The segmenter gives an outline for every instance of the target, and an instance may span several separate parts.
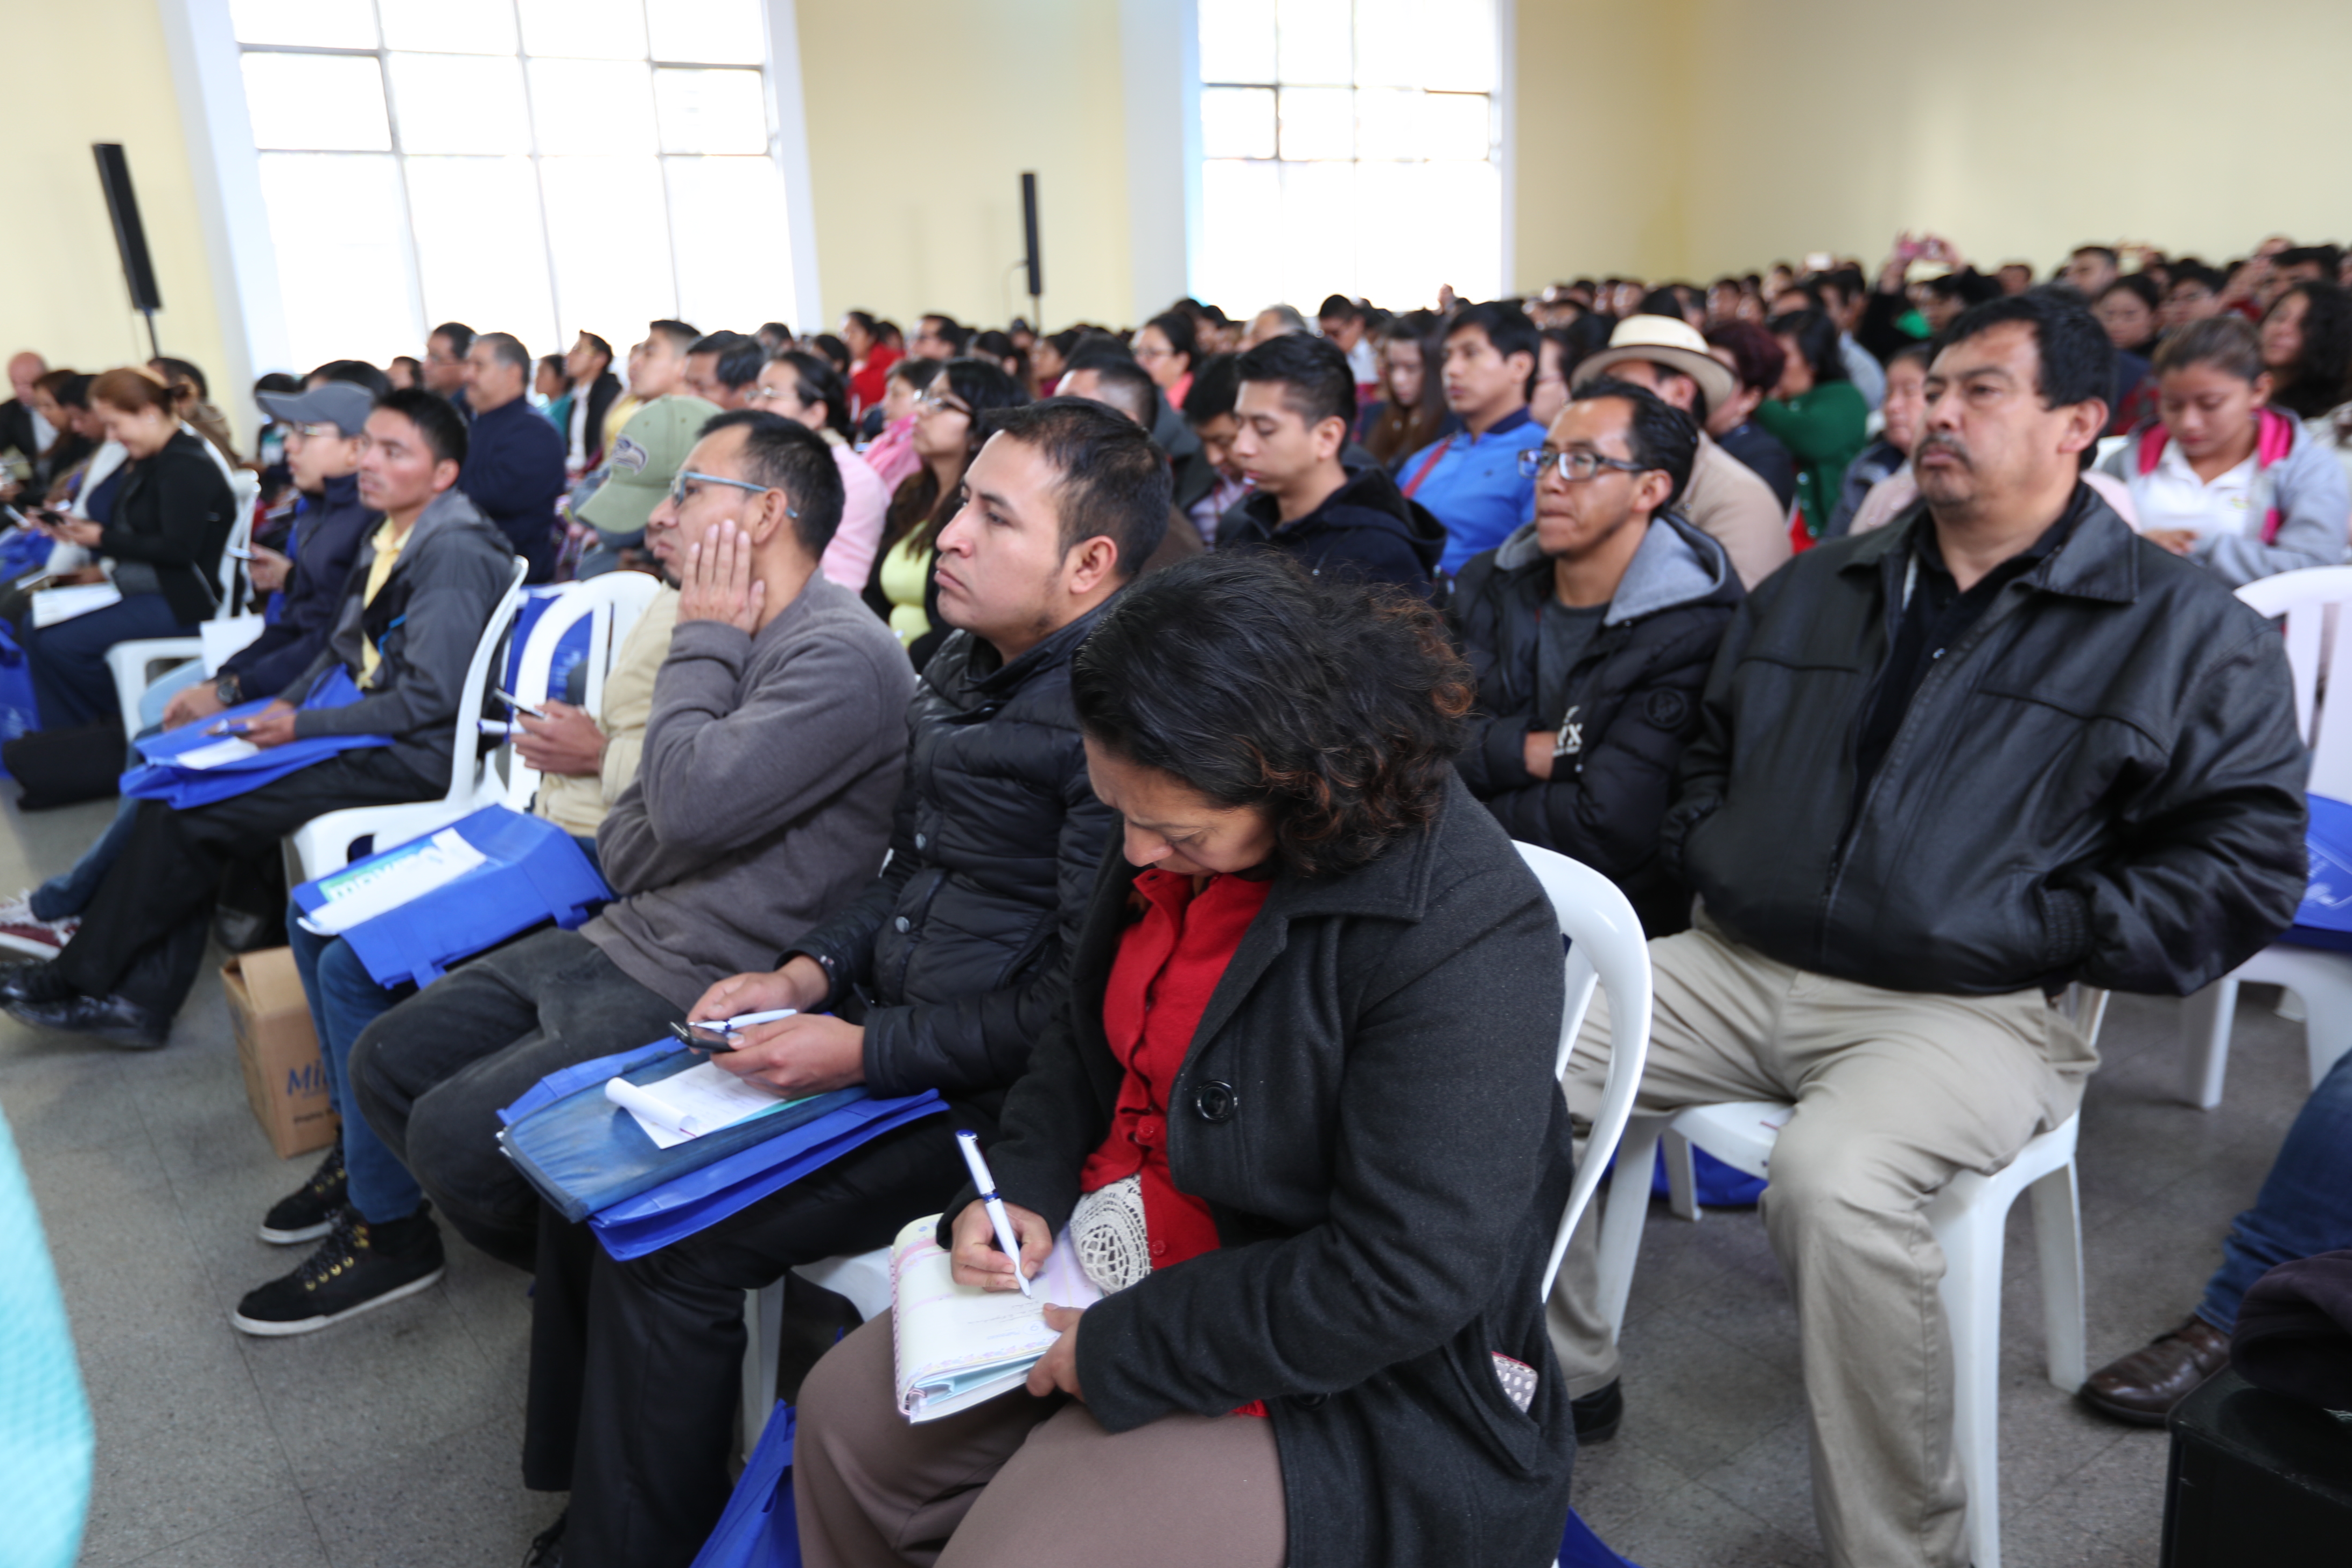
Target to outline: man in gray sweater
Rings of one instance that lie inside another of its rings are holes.
[[[748,409],[714,417],[647,526],[649,548],[677,574],[682,595],[668,654],[658,674],[635,783],[615,802],[597,837],[604,872],[621,898],[576,931],[540,931],[472,961],[377,1018],[352,1047],[350,1078],[361,1114],[466,1237],[492,1255],[529,1268],[534,1254],[538,1198],[496,1148],[497,1113],[550,1071],[658,1038],[716,979],[764,964],[867,882],[883,858],[908,740],[902,715],[915,680],[898,642],[856,595],[815,570],[840,518],[844,491],[828,448],[801,425]],[[307,1294],[336,1296],[310,1309],[341,1315],[399,1289],[441,1248],[423,1210],[394,1226],[373,1225],[352,1248],[353,1267]]]

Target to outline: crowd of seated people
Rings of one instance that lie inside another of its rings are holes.
[[[1239,316],[1186,299],[1129,332],[846,315],[812,337],[653,320],[623,358],[594,332],[539,361],[514,334],[442,322],[417,358],[265,378],[249,458],[184,361],[79,375],[18,353],[0,425],[7,491],[48,571],[113,583],[112,605],[40,626],[25,584],[0,596],[50,729],[117,725],[107,647],[214,618],[238,506],[257,522],[239,585],[262,616],[243,651],[151,682],[142,721],[173,731],[260,700],[250,743],[380,737],[210,805],[130,799],[74,868],[0,909],[0,1006],[24,1025],[127,1048],[163,1048],[199,972],[229,876],[326,811],[439,797],[481,694],[464,674],[510,584],[646,571],[664,584],[617,647],[593,708],[575,690],[514,721],[539,814],[580,842],[616,896],[578,930],[535,929],[415,985],[379,985],[346,942],[286,921],[342,1131],[310,1176],[261,1216],[260,1239],[306,1252],[240,1299],[231,1323],[257,1337],[315,1333],[432,1288],[456,1237],[534,1279],[525,1483],[571,1498],[538,1563],[688,1564],[727,1503],[746,1292],[933,1215],[963,1284],[1014,1290],[1067,1235],[1099,1291],[1020,1392],[920,1426],[896,1413],[887,1321],[849,1332],[804,1380],[795,1485],[808,1563],[1377,1563],[1546,1561],[1569,1510],[1573,1452],[1641,1415],[1599,1308],[1591,1215],[1548,1302],[1536,1287],[1607,1063],[1606,998],[1559,1093],[1558,925],[1512,840],[1570,855],[1617,884],[1649,936],[1659,1001],[1637,1109],[1787,1100],[1762,1217],[1796,1300],[1822,1535],[1835,1563],[1958,1568],[1964,1509],[1927,1199],[2072,1115],[2098,1057],[2050,1000],[2070,984],[2185,995],[2275,938],[2304,893],[2305,763],[2281,642],[2232,589],[2352,555],[2352,305],[2330,247],[2274,245],[2228,266],[2088,245],[2047,281],[1905,235],[1888,260],[1689,282],[1613,278],[1402,313],[1341,296]],[[947,1104],[688,1237],[623,1262],[546,1203],[499,1146],[499,1112],[549,1075],[703,1022],[774,1010],[713,1061],[777,1091],[937,1092]],[[2352,1239],[2333,1164],[2347,1079],[2339,1068],[2305,1113],[2196,1317],[2091,1380],[2095,1409],[2149,1422],[2223,1363],[2237,1303],[2261,1270]],[[986,1144],[1019,1250],[1002,1252],[951,1133]]]

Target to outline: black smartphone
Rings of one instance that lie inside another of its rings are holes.
[[[680,1042],[696,1050],[717,1054],[731,1053],[738,1048],[730,1033],[700,1026],[675,1022],[669,1025],[670,1031]]]
[[[493,696],[514,710],[537,720],[545,721],[550,717],[542,709],[534,706],[500,688],[493,686]]]

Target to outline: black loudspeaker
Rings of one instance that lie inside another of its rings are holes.
[[[1042,260],[1040,248],[1036,179],[1034,172],[1025,172],[1021,175],[1026,258],[1026,291],[1034,300],[1042,295]]]
[[[147,318],[152,349],[154,345],[153,312],[163,308],[123,147],[115,143],[93,143],[93,151],[114,230],[118,249],[133,306]]]

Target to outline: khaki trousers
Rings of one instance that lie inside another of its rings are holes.
[[[1013,1392],[937,1421],[910,1425],[895,1408],[892,1321],[887,1313],[843,1340],[808,1376],[797,1411],[793,1480],[803,1555],[809,1568],[1279,1568],[1286,1554],[1285,1487],[1271,1422],[1255,1417],[1173,1415],[1123,1434],[1108,1435],[1080,1403]]]
[[[1776,1142],[1761,1215],[1798,1308],[1816,1513],[1831,1562],[1843,1568],[1966,1568],[1963,1489],[1953,1438],[1952,1351],[1937,1290],[1946,1263],[1922,1211],[1927,1200],[1959,1171],[1994,1172],[2075,1110],[2096,1054],[2037,990],[1976,997],[1900,993],[1822,976],[1774,962],[1724,937],[1701,912],[1696,930],[1650,942],[1654,975],[1654,1031],[1635,1113],[1660,1114],[1697,1104],[1777,1100],[1798,1107]],[[1548,1309],[1551,1337],[1572,1394],[1591,1394],[1617,1377],[1617,1354],[1597,1310],[1596,1215],[1587,1210]],[[1573,1119],[1581,1130],[1598,1107],[1608,1052],[1603,998],[1597,997],[1565,1086]]]

